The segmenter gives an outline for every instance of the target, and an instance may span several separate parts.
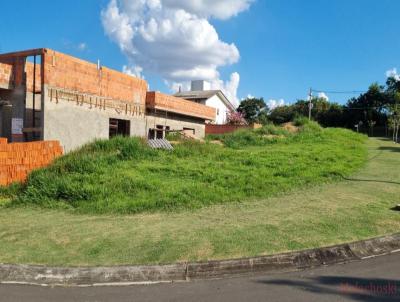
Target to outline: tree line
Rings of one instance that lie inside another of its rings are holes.
[[[384,86],[377,83],[372,84],[366,92],[348,100],[344,105],[328,101],[324,98],[320,98],[316,97],[311,100],[312,105],[311,113],[312,119],[316,121],[324,127],[343,127],[351,129],[371,135],[384,135],[391,136],[395,142],[399,142],[400,114],[400,79],[396,77],[389,77]],[[257,123],[266,124],[270,123],[279,124],[290,122],[299,117],[303,116],[308,117],[309,113],[309,100],[297,100],[294,104],[278,107],[271,110],[267,105],[263,98],[248,98],[243,100],[238,108],[238,113],[232,116],[231,123],[239,123],[241,117],[248,123]]]

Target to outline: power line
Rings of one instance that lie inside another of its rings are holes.
[[[368,92],[366,91],[360,91],[362,90],[358,91],[355,90],[351,91],[338,91],[322,90],[317,90],[313,89],[312,91],[317,93],[321,93],[338,94],[360,94]]]
[[[363,110],[374,109],[379,110],[384,108],[381,107],[347,107],[347,105],[343,105],[344,109],[347,110]]]

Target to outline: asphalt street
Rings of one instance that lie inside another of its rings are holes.
[[[0,301],[14,302],[21,301],[38,302],[47,301],[51,302],[84,301],[90,302],[115,301],[220,301],[277,301],[281,302],[292,301],[400,301],[400,253],[394,254],[351,263],[318,268],[300,272],[277,274],[265,274],[217,280],[210,280],[176,283],[145,285],[123,286],[89,287],[84,288],[74,287],[49,287],[18,285],[0,285]]]

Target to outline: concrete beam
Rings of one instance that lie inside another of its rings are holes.
[[[38,48],[40,49],[34,49],[21,51],[13,52],[8,53],[0,54],[0,61],[10,59],[10,58],[25,57],[45,54],[47,50],[43,48]]]

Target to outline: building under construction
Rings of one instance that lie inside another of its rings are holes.
[[[136,136],[152,138],[163,138],[168,131],[183,131],[198,138],[204,137],[206,122],[215,120],[216,109],[201,104],[157,92],[149,92],[146,80],[133,77],[117,71],[48,49],[43,48],[4,54],[0,54],[0,137],[6,137],[11,142],[27,142],[45,140],[58,140],[66,153],[96,139],[106,139],[115,135]]]

